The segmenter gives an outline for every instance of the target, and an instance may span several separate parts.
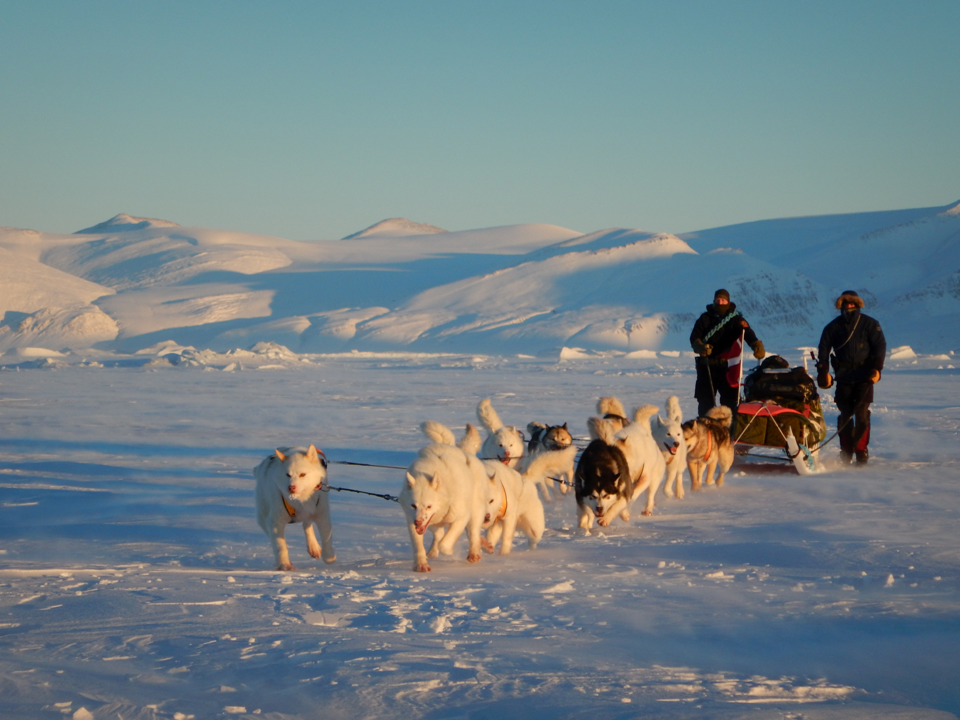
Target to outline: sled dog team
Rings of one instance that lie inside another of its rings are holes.
[[[683,422],[677,397],[668,398],[664,418],[655,405],[641,406],[630,419],[618,399],[606,396],[597,402],[598,415],[587,420],[590,442],[576,461],[577,450],[567,426],[549,426],[535,421],[527,424],[528,443],[515,426],[505,426],[487,398],[477,406],[477,417],[486,434],[482,440],[477,427],[468,423],[459,441],[448,427],[433,421],[422,422],[421,430],[429,441],[406,470],[399,501],[405,515],[417,572],[429,572],[429,559],[451,554],[460,536],[466,533],[468,544],[467,562],[479,562],[482,551],[493,553],[499,543],[501,556],[511,552],[518,529],[527,539],[529,549],[535,548],[546,528],[542,500],[552,500],[551,487],[564,495],[572,485],[578,509],[578,526],[588,533],[595,522],[605,528],[617,517],[629,521],[631,503],[647,492],[642,515],[652,515],[656,493],[663,482],[666,497],[684,498],[682,479],[684,467],[689,471],[692,490],[699,490],[703,483],[721,485],[733,461],[734,449],[730,436],[731,410],[723,406],[712,409],[706,416]],[[278,449],[255,468],[257,522],[270,540],[278,570],[292,570],[284,531],[287,524],[302,523],[310,556],[328,563],[335,562],[326,478],[327,462],[322,452],[312,445]],[[429,529],[433,538],[428,549],[423,538]],[[319,542],[313,526],[320,530]]]

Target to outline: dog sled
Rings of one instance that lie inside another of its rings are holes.
[[[812,474],[824,471],[818,459],[818,449],[827,436],[827,430],[815,382],[803,366],[792,368],[782,356],[774,355],[767,358],[743,378],[741,399],[734,417],[732,426],[736,452],[741,457],[749,456],[792,461],[799,474]]]

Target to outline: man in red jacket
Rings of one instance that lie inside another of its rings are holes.
[[[728,359],[732,346],[743,336],[744,343],[752,349],[755,358],[762,359],[765,355],[764,347],[748,323],[730,301],[728,290],[720,289],[715,292],[713,302],[696,322],[690,337],[691,346],[699,356],[696,361],[697,377],[694,397],[698,400],[698,415],[703,416],[716,405],[716,396],[719,392],[720,404],[727,406],[735,413],[739,400],[739,387],[730,383],[727,378]]]

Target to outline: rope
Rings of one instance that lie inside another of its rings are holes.
[[[404,470],[408,468],[398,466],[384,465],[346,461],[336,461],[328,460],[328,463],[352,466],[356,466],[380,468],[391,469]]]
[[[560,478],[553,477],[551,476],[547,476],[546,479],[551,480],[562,485],[569,487],[574,487],[574,484]]]
[[[321,492],[328,492],[332,490],[340,492],[349,492],[371,496],[399,503],[399,497],[387,494],[381,494],[358,490],[343,487],[329,486],[329,485],[322,489]]]

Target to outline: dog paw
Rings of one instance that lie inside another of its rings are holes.
[[[598,519],[597,524],[602,527],[607,527],[610,523],[610,521],[604,518],[602,519]]]
[[[674,492],[672,490],[668,490],[664,489],[664,495],[668,498],[674,498],[675,496]]]
[[[321,558],[321,549],[319,545],[314,546],[309,546],[308,551],[311,557],[316,558]]]
[[[469,553],[466,558],[469,563],[475,563],[481,561],[481,557],[479,554]]]
[[[485,538],[481,538],[481,545],[483,550],[491,555],[494,551],[494,546],[490,541]]]
[[[323,562],[327,564],[332,564],[336,562],[336,556],[334,555],[330,557],[326,557],[322,558]]]
[[[650,509],[644,509],[641,514],[646,517],[647,516],[651,516],[654,512]]]
[[[630,514],[629,510],[624,509],[620,514],[620,518],[625,522],[629,522],[630,518]]]
[[[414,571],[421,573],[431,572],[430,566],[425,562],[423,563],[418,563],[414,565]]]
[[[281,571],[292,571],[297,569],[290,563],[280,563],[277,569]]]

